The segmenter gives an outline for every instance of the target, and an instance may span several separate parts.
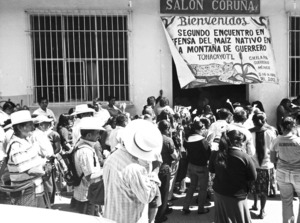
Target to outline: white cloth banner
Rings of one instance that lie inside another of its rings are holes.
[[[209,17],[187,16],[162,16],[162,23],[171,52],[176,66],[178,78],[181,88],[188,88],[203,87],[217,85],[267,83],[278,83],[275,67],[275,60],[271,43],[271,38],[269,28],[269,21],[268,17],[244,17],[233,16],[229,17]]]

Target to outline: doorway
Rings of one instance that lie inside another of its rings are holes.
[[[212,109],[213,112],[222,107],[226,104],[226,100],[229,99],[232,103],[239,102],[243,104],[247,102],[247,96],[246,89],[247,89],[245,84],[241,85],[224,85],[205,87],[200,88],[182,89],[181,88],[178,80],[176,67],[174,62],[172,59],[173,88],[173,104],[176,105],[188,106],[192,106],[192,110],[196,108],[198,109],[201,108],[204,101],[207,100]]]

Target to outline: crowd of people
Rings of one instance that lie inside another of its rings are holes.
[[[128,114],[125,102],[116,107],[116,98],[112,96],[108,98],[108,105],[104,106],[97,99],[91,104],[81,104],[57,116],[49,109],[47,98],[40,98],[39,103],[40,107],[31,114],[27,106],[19,107],[10,101],[5,102],[0,112],[0,190],[6,186],[17,186],[26,188],[18,205],[50,208],[55,202],[55,194],[65,190],[72,194],[70,206],[74,211],[84,214],[98,216],[124,223],[140,222],[159,223],[167,220],[172,211],[174,194],[185,194],[182,214],[189,216],[194,193],[198,192],[197,202],[199,214],[207,214],[210,210],[207,204],[209,199],[213,199],[215,206],[215,223],[233,222],[250,223],[251,219],[247,199],[249,194],[253,194],[254,202],[250,210],[259,210],[259,218],[264,219],[267,213],[265,208],[269,196],[275,196],[278,187],[281,195],[283,222],[294,222],[296,218],[293,212],[293,198],[295,191],[300,197],[300,118],[299,114],[300,97],[292,101],[284,98],[277,108],[277,127],[267,124],[267,118],[261,101],[244,103],[225,101],[223,107],[212,110],[207,99],[203,107],[193,110],[189,107],[177,106],[171,107],[167,98],[163,96],[161,91],[159,97],[150,96],[141,114]],[[70,185],[66,177],[69,166],[64,159],[66,154],[72,154],[77,182]],[[90,197],[91,188],[98,189],[104,187],[100,203]]]

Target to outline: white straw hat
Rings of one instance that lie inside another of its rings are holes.
[[[94,117],[84,117],[86,118],[82,118],[79,125],[81,126],[79,128],[82,130],[101,130],[105,131],[105,130],[102,126],[98,119]]]
[[[156,125],[148,121],[140,119],[138,119],[130,122],[125,128],[122,137],[126,150],[132,155],[143,160],[149,161],[153,161],[157,159],[157,155],[161,153],[162,145],[163,141],[161,133],[158,129]]]
[[[34,119],[34,123],[37,124],[45,122],[52,122],[53,120],[53,119],[46,117],[48,116],[43,115],[39,115],[35,118]]]
[[[11,124],[12,126],[17,124],[22,123],[33,121],[33,120],[29,111],[27,110],[20,110],[22,111],[18,111],[11,114]]]
[[[79,105],[76,105],[74,113],[70,114],[73,115],[75,115],[84,113],[88,113],[90,112],[95,113],[95,110],[91,108],[89,108],[87,104],[83,104]]]

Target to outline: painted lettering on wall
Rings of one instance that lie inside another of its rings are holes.
[[[169,13],[196,14],[194,13],[203,14],[243,14],[260,14],[260,0],[203,0],[160,0],[160,13]]]

